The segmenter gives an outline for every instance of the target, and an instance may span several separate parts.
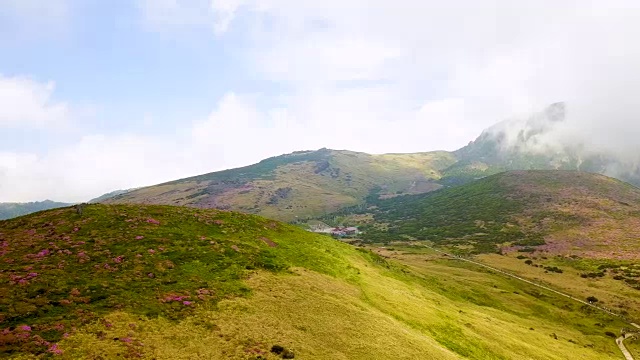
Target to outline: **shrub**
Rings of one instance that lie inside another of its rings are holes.
[[[588,296],[586,300],[590,303],[595,303],[599,301],[596,297],[592,296]]]
[[[606,335],[613,338],[617,338],[617,336],[612,332],[609,331],[605,332],[605,334]]]
[[[529,259],[525,261],[525,264],[530,265],[534,264],[532,263],[534,262],[530,259]]]
[[[271,349],[271,352],[275,354],[282,354],[285,350],[285,348],[279,345],[273,345]]]
[[[284,351],[281,356],[284,359],[293,359],[295,358],[295,354],[292,351],[288,350],[284,350]]]

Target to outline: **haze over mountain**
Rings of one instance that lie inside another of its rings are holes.
[[[46,200],[41,202],[21,203],[0,203],[0,220],[2,220],[20,216],[44,210],[69,206],[72,204],[50,201],[52,200]]]
[[[628,166],[624,158],[617,157],[611,152],[598,153],[570,142],[565,145],[549,145],[548,140],[566,121],[570,108],[564,103],[555,103],[538,112],[501,122],[487,129],[474,141],[454,152],[430,152],[422,153],[373,155],[362,153],[324,149],[316,151],[302,151],[271,158],[247,167],[206,174],[127,192],[116,196],[102,198],[106,203],[130,203],[184,205],[207,208],[222,208],[257,214],[285,221],[315,217],[347,207],[364,203],[367,196],[386,198],[401,195],[423,193],[439,189],[444,186],[455,186],[506,170],[552,169],[575,170],[605,174],[636,184],[640,184],[640,172]]]

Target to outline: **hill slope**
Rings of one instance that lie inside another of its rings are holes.
[[[376,223],[369,225],[366,237],[372,240],[395,240],[403,238],[413,238],[427,240],[442,244],[472,246],[475,252],[495,252],[500,247],[510,246],[514,249],[533,246],[540,250],[557,254],[576,255],[598,258],[640,259],[640,254],[636,251],[640,246],[640,189],[620,181],[600,175],[573,171],[555,171],[533,170],[500,173],[468,184],[424,195],[404,196],[392,199],[374,201],[375,208],[352,210],[356,213],[372,212]]]
[[[288,358],[317,359],[425,358],[444,359],[565,359],[573,356],[583,359],[615,359],[620,356],[613,340],[604,335],[623,326],[621,322],[564,300],[494,274],[476,271],[444,259],[432,258],[438,273],[422,272],[390,262],[370,252],[264,218],[230,212],[164,206],[88,205],[81,217],[71,208],[53,210],[0,222],[0,355],[21,358],[29,354],[76,359],[114,358],[177,359],[207,358],[270,359]]]
[[[372,191],[384,197],[407,193],[412,194],[428,192],[441,187],[436,181],[441,177],[440,171],[455,162],[453,156],[445,152],[373,155],[348,151],[322,149],[317,151],[303,151],[271,158],[250,166],[207,174],[131,191],[106,199],[104,203],[128,203],[186,205],[195,207],[229,209],[255,214],[286,221],[319,215],[362,202]]]
[[[72,204],[50,201],[52,200],[47,200],[40,202],[18,203],[0,203],[0,220],[4,220],[44,210],[65,207]]]

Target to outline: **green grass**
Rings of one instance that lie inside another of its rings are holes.
[[[90,205],[81,217],[71,209],[53,210],[0,223],[3,253],[0,265],[0,330],[0,354],[17,358],[49,357],[61,349],[60,357],[69,359],[126,358],[165,359],[238,359],[279,358],[269,351],[273,345],[282,345],[303,359],[370,359],[374,358],[493,359],[618,359],[616,344],[603,333],[621,328],[617,320],[587,310],[558,297],[464,263],[447,260],[425,249],[399,246],[390,258],[384,251],[379,254],[260,217],[229,212],[161,206]],[[165,301],[176,296],[189,296],[179,301]],[[19,278],[26,279],[24,284],[11,284]]]
[[[110,311],[119,310],[152,317],[161,316],[176,320],[191,313],[200,302],[214,302],[231,297],[248,295],[250,290],[243,281],[248,271],[258,269],[279,272],[298,266],[335,276],[349,276],[347,261],[339,259],[339,244],[289,226],[262,218],[230,212],[159,206],[117,206],[89,205],[81,217],[69,208],[41,213],[0,223],[0,237],[4,252],[0,266],[0,314],[1,326],[13,328],[23,325],[32,326],[34,334],[50,342],[59,341],[66,329],[90,322]],[[0,345],[0,351],[16,351],[25,347],[37,352],[47,347],[24,343],[9,335]],[[270,247],[268,241],[272,241],[278,246]]]

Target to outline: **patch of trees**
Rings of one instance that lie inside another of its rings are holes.
[[[546,266],[543,268],[547,271],[557,273],[563,273],[563,270],[555,266]]]
[[[589,278],[604,277],[605,273],[603,272],[592,272],[590,273],[583,273],[579,275],[583,278]]]

